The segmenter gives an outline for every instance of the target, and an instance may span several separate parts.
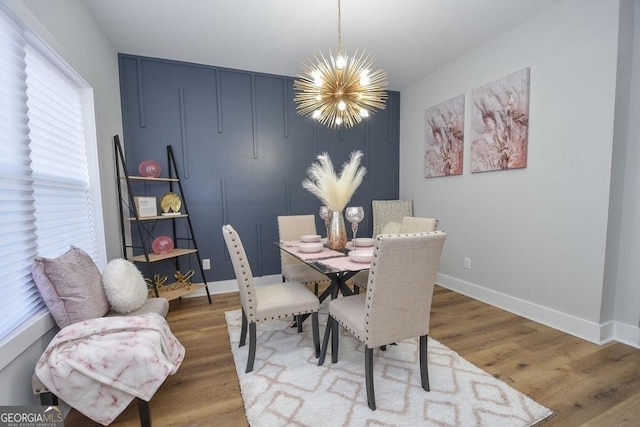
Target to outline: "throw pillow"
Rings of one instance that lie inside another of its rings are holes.
[[[148,292],[146,283],[140,271],[132,262],[122,259],[115,259],[110,261],[104,270],[102,277],[102,281],[107,299],[112,309],[118,313],[127,314],[140,308],[146,303]]]
[[[397,234],[399,233],[401,224],[397,222],[387,222],[381,229],[381,230],[380,234]]]
[[[42,296],[45,303],[56,323],[61,328],[74,323],[103,316],[109,311],[109,305],[105,295],[99,270],[91,258],[86,252],[79,248],[72,246],[66,253],[57,258],[35,257],[32,268],[32,275],[35,283]]]

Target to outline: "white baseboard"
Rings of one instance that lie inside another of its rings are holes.
[[[616,322],[607,322],[603,324],[599,324],[589,321],[546,307],[518,298],[488,289],[481,286],[442,274],[438,274],[437,283],[446,288],[460,293],[523,317],[562,331],[597,344],[604,344],[613,340],[621,342],[640,349],[640,328]]]
[[[640,327],[626,324],[619,322],[613,322],[613,335],[615,340],[628,345],[632,346],[636,348],[640,348]]]

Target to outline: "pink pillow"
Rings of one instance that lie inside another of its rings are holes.
[[[69,251],[57,258],[52,259],[40,257],[34,259],[32,270],[33,279],[42,296],[45,303],[58,326],[62,328],[73,323],[104,316],[109,310],[109,304],[104,291],[100,272],[90,256],[86,252],[72,245]]]

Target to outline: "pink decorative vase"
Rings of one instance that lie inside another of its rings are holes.
[[[160,165],[157,161],[153,160],[145,160],[139,164],[138,170],[141,176],[145,177],[149,177],[158,178],[161,174],[162,169]]]
[[[171,252],[174,248],[174,242],[170,237],[166,236],[159,236],[153,240],[152,245],[152,249],[154,253],[159,254],[166,254]]]

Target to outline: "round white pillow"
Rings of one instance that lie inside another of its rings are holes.
[[[127,260],[121,259],[114,259],[108,263],[103,272],[102,277],[103,285],[107,299],[112,309],[117,312],[125,314],[136,310],[143,306],[147,298],[148,293],[146,283],[141,273],[133,263]]]

